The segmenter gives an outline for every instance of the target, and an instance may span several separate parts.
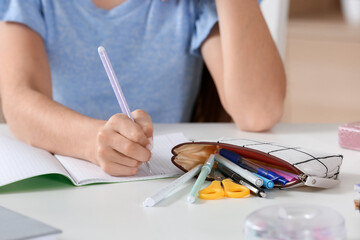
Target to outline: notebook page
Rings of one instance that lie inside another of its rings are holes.
[[[182,171],[172,164],[171,159],[172,155],[171,150],[177,144],[188,141],[182,133],[175,133],[171,134],[154,136],[154,147],[152,151],[152,157],[150,160],[151,175],[147,167],[143,164],[139,167],[139,171],[135,176],[119,177],[114,177],[102,171],[100,167],[87,161],[65,156],[56,155],[56,157],[76,182],[77,185],[87,184],[101,182],[121,182],[143,180],[177,176],[178,175],[184,173]]]
[[[28,178],[40,175],[55,173],[64,175],[70,178],[70,177],[65,170],[52,154],[44,150],[37,148],[31,146],[13,138],[0,135],[0,186],[8,184]]]

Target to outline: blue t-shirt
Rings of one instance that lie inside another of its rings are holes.
[[[188,122],[198,92],[203,61],[200,52],[200,47],[217,21],[217,14],[214,0],[169,0],[165,2],[161,0],[129,0],[109,11],[104,10],[95,6],[92,0],[0,0],[0,20],[18,22],[26,25],[35,31],[43,38],[46,48],[50,65],[54,100],[78,112],[90,117],[107,120],[112,115],[121,111],[96,49],[101,45],[106,48],[123,91],[131,110],[143,109],[149,113],[155,123]]]
[[[160,123],[181,122],[189,120],[193,105],[198,91],[202,65],[199,48],[217,21],[217,15],[214,0],[183,0],[179,1],[171,0],[166,2],[159,0],[129,0],[109,11],[97,8],[91,0],[76,0],[72,1],[56,0],[0,0],[0,20],[18,22],[26,25],[35,31],[43,38],[50,63],[54,100],[78,112],[91,117],[105,120],[114,114],[121,111],[96,49],[101,45],[106,48],[129,106],[131,110],[143,109],[149,113],[154,122]]]

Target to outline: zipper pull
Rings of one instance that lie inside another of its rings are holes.
[[[324,178],[312,176],[308,176],[304,174],[300,174],[299,176],[299,178],[306,186],[316,187],[323,188],[328,188],[332,187],[336,185],[340,182],[340,180],[328,178]],[[300,175],[304,175],[302,176],[300,176]]]

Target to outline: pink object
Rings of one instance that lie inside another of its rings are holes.
[[[268,169],[274,172],[280,176],[284,177],[286,180],[290,182],[293,181],[297,180],[298,178],[296,174],[294,174],[287,172],[277,169],[269,167],[265,167]]]
[[[357,122],[349,123],[339,126],[338,130],[339,144],[341,147],[360,151],[360,121]]]

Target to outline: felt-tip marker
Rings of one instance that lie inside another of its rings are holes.
[[[289,182],[283,177],[273,172],[264,168],[257,164],[248,161],[238,154],[230,150],[224,148],[219,150],[219,154],[224,157],[228,159],[234,163],[253,172],[262,176],[266,178],[282,185],[284,185]]]
[[[200,172],[202,165],[201,163],[190,170],[186,173],[185,173],[177,179],[175,180],[171,183],[160,190],[159,192],[152,196],[147,198],[146,199],[143,203],[144,208],[145,207],[151,207],[155,205],[159,202],[171,195],[179,186],[185,183],[191,179]]]
[[[233,162],[229,159],[218,154],[215,155],[215,160],[238,174],[248,181],[256,186],[261,187],[263,184],[263,180],[260,178],[256,176],[251,172],[246,169],[243,168]]]
[[[187,199],[189,203],[193,203],[197,200],[198,196],[198,193],[206,178],[209,174],[211,171],[214,164],[214,154],[211,154],[207,160],[204,164],[201,169],[201,171],[195,183],[192,188],[191,192],[189,194]]]
[[[274,182],[260,175],[256,174],[254,174],[263,180],[263,184],[262,187],[264,187],[268,189],[272,189],[274,186]]]
[[[221,164],[218,165],[218,170],[235,181],[246,187],[250,189],[250,191],[259,196],[260,197],[265,198],[266,196],[266,194],[264,190],[252,184],[245,179],[241,177],[241,176],[230,169]]]

